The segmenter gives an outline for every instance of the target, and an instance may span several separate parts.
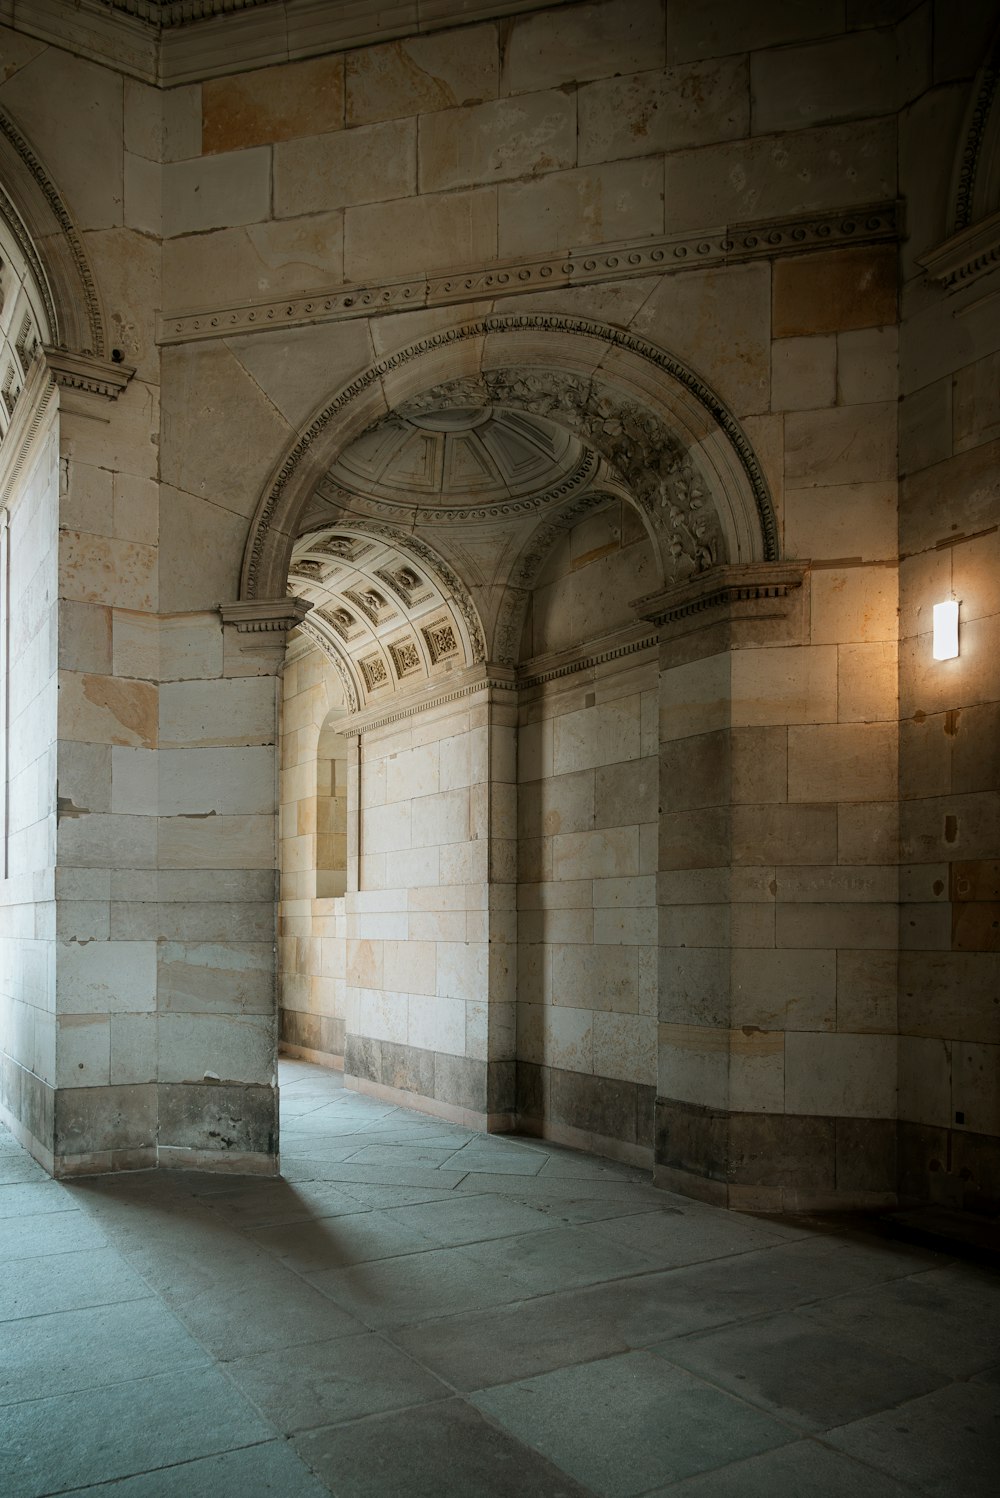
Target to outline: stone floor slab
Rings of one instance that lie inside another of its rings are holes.
[[[817,1432],[896,1406],[941,1386],[944,1376],[852,1337],[820,1327],[795,1313],[785,1313],[672,1340],[653,1347],[649,1350],[776,1415]]]
[[[825,1327],[852,1330],[857,1336],[909,1358],[925,1362],[953,1377],[971,1374],[994,1362],[1000,1345],[1000,1278],[971,1264],[930,1270],[815,1306],[806,1314]]]
[[[329,1485],[332,1492],[350,1494],[352,1498],[387,1498],[393,1494],[409,1498],[549,1498],[590,1498],[591,1491],[557,1469],[544,1457],[493,1425],[465,1403],[455,1400],[310,1433],[295,1438],[294,1447]]]
[[[420,1364],[377,1334],[363,1333],[232,1361],[225,1366],[231,1380],[284,1435],[449,1397],[453,1391]]]
[[[913,1498],[914,1489],[829,1449],[818,1442],[803,1440],[657,1490],[643,1498]]]
[[[0,1405],[141,1379],[171,1368],[204,1366],[209,1359],[205,1351],[158,1300],[150,1299],[52,1313],[6,1323],[2,1332],[3,1350],[0,1360]]]
[[[4,1411],[3,1442],[0,1448],[0,1492],[30,1498],[138,1473],[272,1439],[275,1433],[217,1370],[210,1368],[195,1368],[147,1379],[12,1405]]]
[[[984,1384],[957,1382],[901,1407],[828,1432],[825,1439],[839,1449],[936,1498],[995,1498],[1000,1470],[1000,1405],[995,1388]]]
[[[60,1498],[329,1498],[330,1489],[317,1478],[284,1440],[272,1441],[192,1461],[108,1483],[76,1489]]]
[[[630,1498],[651,1488],[794,1440],[791,1429],[645,1352],[633,1352],[561,1370],[475,1394],[472,1401],[516,1436],[605,1498]]]
[[[0,1277],[0,1321],[77,1309],[92,1305],[107,1305],[143,1299],[152,1295],[152,1290],[113,1247],[95,1249],[12,1261],[6,1264]]]

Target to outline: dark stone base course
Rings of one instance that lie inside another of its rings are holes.
[[[515,1092],[515,1063],[511,1061],[486,1062],[348,1034],[345,1046],[345,1074],[398,1090],[412,1093],[458,1108],[481,1114],[508,1114],[514,1112]]]
[[[278,1090],[262,1084],[213,1084],[160,1084],[156,1089],[158,1097],[158,1120],[157,1141],[160,1147],[239,1154],[276,1155],[278,1139]]]
[[[331,1016],[314,1014],[281,1008],[279,1012],[279,1043],[343,1058],[345,1042],[344,1020]]]
[[[0,1059],[0,1102],[9,1114],[46,1150],[53,1151],[55,1111],[54,1106],[54,1090],[36,1075],[22,1066],[5,1052]]]
[[[653,1142],[655,1087],[531,1063],[517,1062],[517,1114],[526,1121],[543,1121],[627,1144],[650,1148]]]
[[[116,1155],[140,1161],[143,1152],[154,1152],[142,1161],[143,1166],[154,1163],[156,1147],[238,1155],[249,1154],[276,1155],[278,1138],[278,1090],[260,1084],[137,1084],[55,1089],[5,1055],[0,1070],[0,1100],[6,1109],[54,1159],[57,1175],[89,1163],[85,1168],[108,1169],[108,1164],[90,1164],[89,1158]]]
[[[897,1188],[897,1123],[893,1120],[729,1113],[662,1098],[656,1098],[654,1160],[659,1167],[721,1188],[755,1188],[815,1199],[844,1197],[861,1203],[869,1198],[894,1196]]]
[[[993,1215],[1000,1212],[1000,1138],[959,1129],[950,1129],[900,1121],[898,1125],[899,1139],[899,1192],[901,1201],[908,1204],[929,1202],[949,1208]]]

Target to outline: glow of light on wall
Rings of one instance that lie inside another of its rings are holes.
[[[955,658],[959,655],[958,627],[959,623],[959,602],[953,599],[935,604],[933,608],[933,659],[944,660]]]

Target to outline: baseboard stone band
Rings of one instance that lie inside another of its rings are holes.
[[[654,1183],[667,1189],[735,1210],[777,1212],[877,1208],[896,1205],[897,1124],[895,1120],[729,1112],[657,1097],[655,1106]]]

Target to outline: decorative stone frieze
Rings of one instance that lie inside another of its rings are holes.
[[[898,237],[901,214],[897,203],[885,203],[823,215],[800,215],[709,231],[599,247],[565,256],[511,260],[427,278],[392,281],[376,286],[350,285],[271,303],[167,313],[159,321],[158,340],[163,345],[392,313],[414,308],[431,308],[558,287],[570,287],[730,264],[809,250],[893,240]]]

